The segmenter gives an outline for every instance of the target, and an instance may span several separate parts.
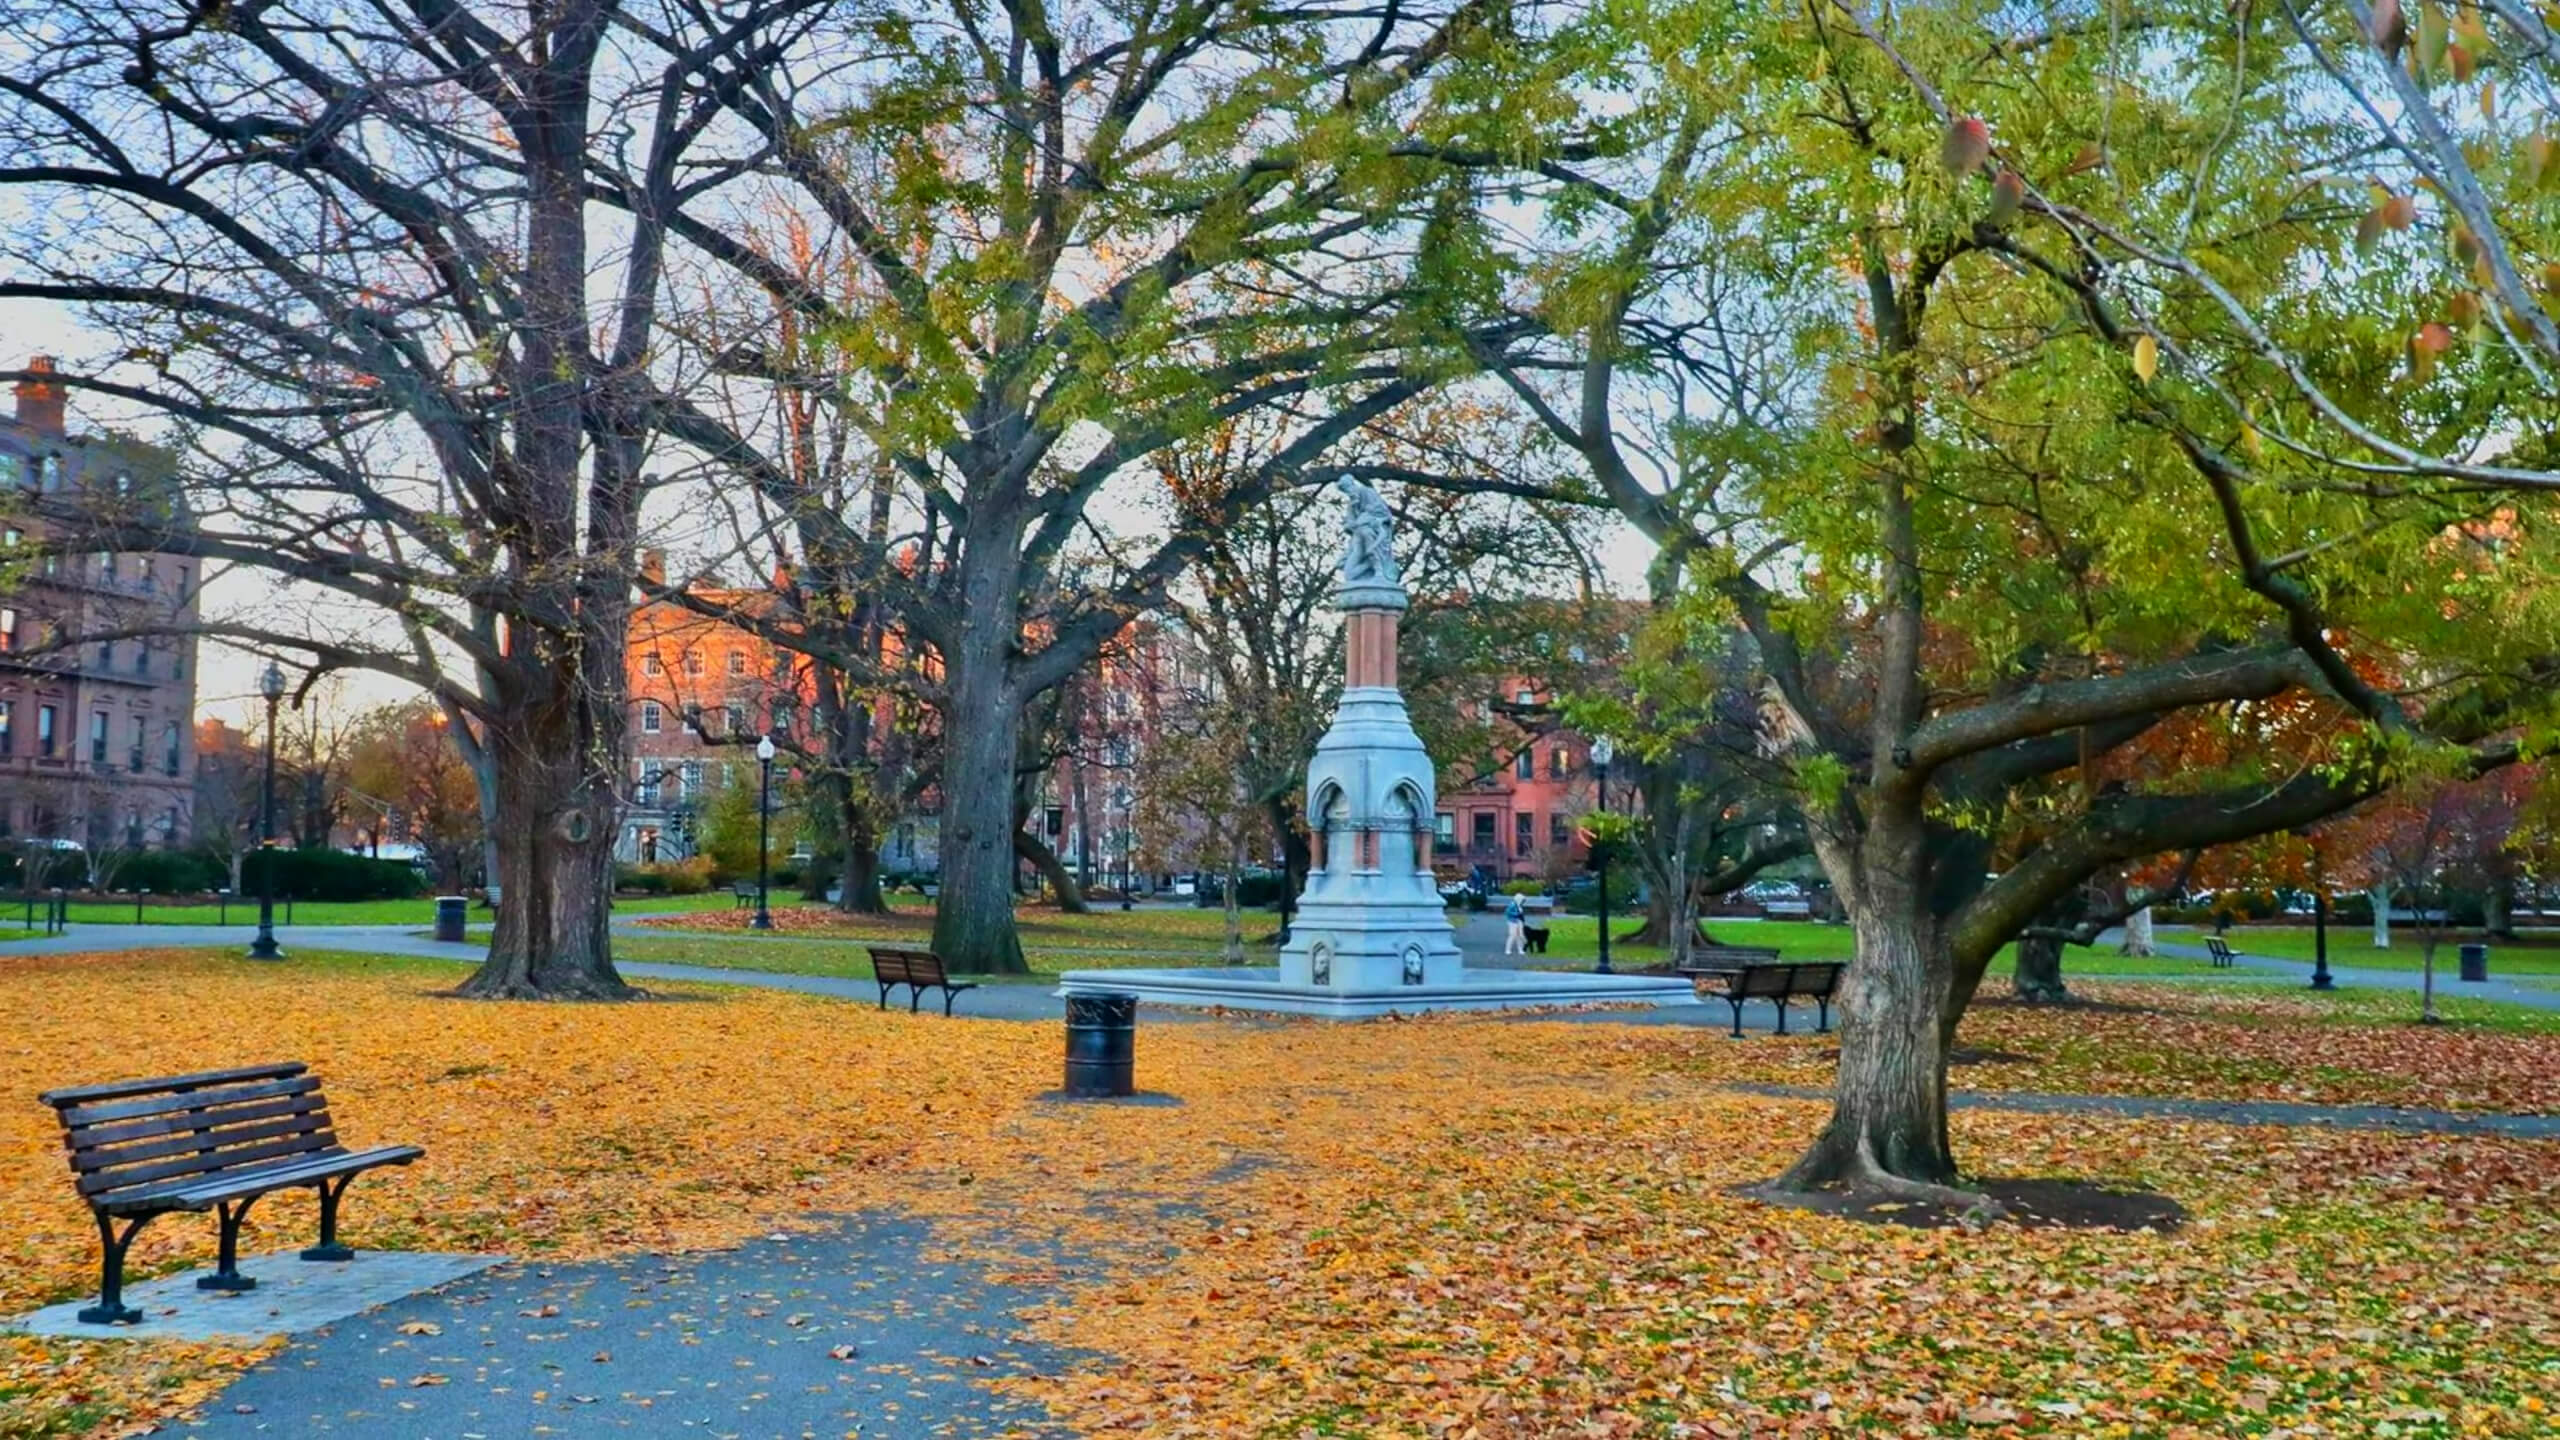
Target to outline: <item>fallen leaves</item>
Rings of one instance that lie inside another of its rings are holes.
[[[1032,1334],[1076,1358],[1050,1375],[1010,1376],[968,1354],[951,1363],[1051,1406],[1087,1435],[1476,1434],[1481,1440],[1692,1433],[2550,1435],[2542,1393],[2560,1360],[2560,1146],[2519,1141],[1965,1111],[1953,1121],[1959,1154],[1988,1173],[2075,1175],[2168,1192],[2192,1215],[2176,1235],[1902,1230],[1756,1206],[1728,1189],[1776,1173],[1821,1122],[1821,1104],[1732,1093],[1741,1079],[1827,1080],[1830,1036],[1729,1042],[1716,1031],[1439,1017],[1388,1026],[1146,1024],[1139,1082],[1184,1098],[1173,1108],[1043,1106],[1059,1053],[1055,1026],[922,1019],[803,997],[705,989],[666,1003],[611,1007],[469,1004],[426,994],[438,971],[310,961],[279,971],[166,955],[7,962],[23,1020],[0,1054],[0,1090],[294,1055],[323,1073],[350,1142],[418,1141],[428,1159],[352,1191],[346,1220],[355,1243],[568,1256],[691,1249],[787,1233],[795,1219],[891,1206],[934,1222],[951,1259],[1039,1294]],[[1986,1008],[1966,1023],[1967,1047],[2016,1056],[1958,1070],[1971,1087],[2521,1106],[2554,1094],[2560,1038],[2349,1025],[2225,991],[2123,988],[2105,997],[2140,1011]],[[80,1413],[141,1425],[200,1404],[252,1351],[0,1340],[0,1433],[60,1431]],[[11,1308],[80,1291],[95,1253],[46,1111],[0,1106],[0,1300]],[[146,1229],[136,1262],[159,1270],[209,1256],[213,1227],[177,1218]],[[254,1212],[268,1249],[308,1233],[307,1203]]]

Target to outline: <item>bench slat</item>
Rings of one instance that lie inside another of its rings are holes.
[[[73,1151],[75,1167],[84,1153],[155,1137],[192,1135],[211,1126],[243,1124],[326,1109],[326,1098],[316,1089],[288,1097],[228,1106],[207,1114],[183,1113],[141,1120],[65,1129],[65,1146]]]
[[[70,1161],[75,1171],[83,1174],[131,1166],[226,1145],[238,1145],[331,1128],[324,1097],[299,1097],[293,1113],[243,1124],[227,1124],[216,1130],[194,1129],[113,1148],[82,1148],[73,1150]]]
[[[136,1192],[98,1198],[94,1203],[110,1212],[140,1209],[204,1210],[225,1202],[282,1189],[296,1188],[390,1164],[407,1164],[425,1153],[416,1146],[389,1146],[358,1152],[344,1151],[191,1181],[175,1181]]]
[[[247,1081],[286,1078],[306,1073],[308,1067],[302,1062],[284,1062],[266,1065],[195,1073],[183,1075],[112,1082],[46,1091],[38,1097],[41,1103],[59,1109],[71,1105],[179,1090],[199,1089]]]
[[[341,1150],[331,1130],[323,1128],[247,1144],[204,1151],[163,1161],[95,1171],[80,1178],[78,1190],[85,1196],[107,1196],[189,1177],[251,1168],[274,1161]]]
[[[61,1111],[62,1124],[76,1130],[108,1122],[146,1118],[180,1112],[210,1110],[230,1105],[313,1092],[320,1082],[306,1075],[295,1078],[157,1095],[134,1099],[77,1105]]]

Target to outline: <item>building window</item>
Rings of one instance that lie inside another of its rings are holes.
[[[701,794],[703,769],[700,760],[687,760],[681,763],[679,774],[679,788],[680,798],[687,801],[693,800]]]
[[[100,643],[98,664],[101,672],[112,672],[115,654],[114,641]]]
[[[12,527],[0,531],[0,545],[9,548],[17,548],[23,541],[23,533],[20,529]]]
[[[164,725],[162,733],[164,770],[168,776],[178,776],[182,768],[182,727],[174,721]]]
[[[134,657],[133,670],[134,675],[147,677],[149,672],[149,646],[147,642],[137,645]]]
[[[38,753],[41,758],[52,758],[56,755],[57,735],[57,707],[50,705],[40,705],[37,714],[37,729]]]
[[[656,808],[659,803],[659,791],[663,770],[661,762],[653,760],[641,761],[639,791],[636,803],[645,808]]]
[[[746,712],[742,706],[730,705],[724,708],[723,714],[726,734],[739,737],[747,732]]]
[[[743,650],[731,650],[727,656],[727,673],[733,677],[744,677],[748,672],[747,655]]]
[[[1515,703],[1521,706],[1528,706],[1534,704],[1534,694],[1532,690],[1527,688],[1520,688],[1515,693]]]
[[[117,577],[116,557],[112,553],[102,552],[96,556],[96,568],[98,580],[103,584],[112,584]]]
[[[127,808],[124,818],[124,843],[129,848],[139,848],[142,843],[142,828],[139,808]]]
[[[14,454],[0,451],[0,485],[19,485],[24,483],[26,473],[22,460]]]
[[[771,711],[771,723],[772,731],[778,734],[788,732],[791,726],[794,706],[790,700],[777,700],[773,705]]]
[[[688,650],[683,657],[684,672],[689,676],[700,676],[705,673],[704,661],[698,650]]]
[[[1534,840],[1534,815],[1529,812],[1515,813],[1515,854],[1519,857],[1527,857],[1532,853]]]
[[[1437,851],[1454,851],[1456,847],[1456,816],[1450,812],[1440,812],[1435,815],[1434,826],[1434,844]]]
[[[1476,851],[1490,855],[1496,848],[1496,814],[1491,811],[1479,811],[1472,814],[1471,823],[1471,844]]]
[[[165,847],[175,849],[179,843],[181,820],[179,806],[171,805],[160,823],[160,829]]]
[[[1563,812],[1552,812],[1550,816],[1550,833],[1549,842],[1551,847],[1559,850],[1567,848],[1572,844],[1570,821]]]
[[[144,716],[136,715],[131,718],[131,738],[128,753],[128,770],[132,773],[141,773],[145,768],[148,722]]]
[[[18,612],[13,608],[0,608],[0,654],[17,649]]]
[[[0,757],[10,756],[14,750],[14,701],[0,700]]]
[[[641,729],[644,734],[658,734],[662,732],[663,718],[663,709],[657,701],[643,701],[641,708]]]
[[[657,677],[663,673],[663,667],[659,656],[653,652],[643,656],[641,662],[641,670],[644,676]]]
[[[41,457],[38,463],[41,490],[48,492],[58,491],[62,485],[62,474],[61,457],[57,454],[48,454]]]
[[[108,762],[108,753],[110,718],[106,711],[93,712],[90,730],[90,762],[93,767],[104,767]]]
[[[1535,778],[1535,755],[1533,747],[1525,747],[1515,756],[1514,767],[1515,778],[1525,780]]]
[[[182,604],[188,597],[188,571],[182,566],[176,569],[174,573],[175,594]]]
[[[1559,745],[1550,749],[1550,764],[1549,769],[1551,778],[1560,779],[1568,778],[1570,767],[1566,747]]]

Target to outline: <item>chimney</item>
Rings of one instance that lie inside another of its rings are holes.
[[[650,586],[663,586],[665,582],[665,567],[663,551],[653,549],[645,549],[640,552],[639,572],[643,581]]]
[[[58,437],[65,434],[65,392],[59,382],[31,377],[18,380],[15,389],[16,420],[21,427],[39,434]],[[48,375],[55,371],[55,361],[51,355],[31,356],[26,366],[27,371]]]

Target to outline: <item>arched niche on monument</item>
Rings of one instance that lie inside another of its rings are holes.
[[[1333,835],[1347,824],[1348,806],[1344,793],[1339,785],[1328,782],[1316,794],[1312,814],[1311,838],[1313,847],[1312,866],[1317,871],[1329,871],[1333,855]]]
[[[1388,827],[1405,837],[1415,872],[1429,868],[1425,838],[1429,830],[1424,821],[1426,806],[1417,788],[1409,782],[1402,782],[1395,787],[1388,798],[1386,813]]]

